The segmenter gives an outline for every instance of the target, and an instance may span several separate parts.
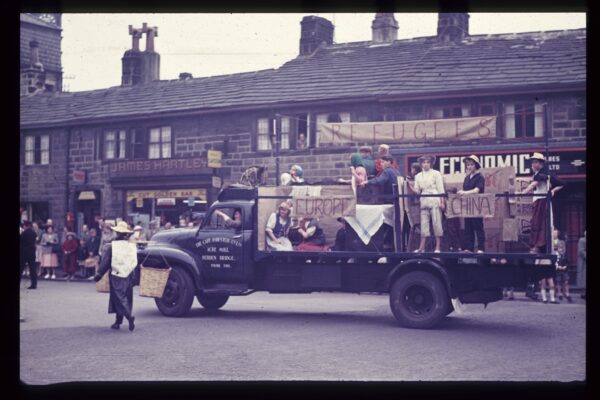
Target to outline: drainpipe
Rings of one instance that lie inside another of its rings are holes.
[[[64,215],[65,219],[69,211],[70,191],[69,178],[70,174],[69,173],[69,167],[70,149],[70,145],[72,133],[72,129],[70,126],[67,131],[67,137],[66,154],[65,161],[66,171],[65,175],[66,179],[65,210]],[[66,224],[66,218],[64,223]]]

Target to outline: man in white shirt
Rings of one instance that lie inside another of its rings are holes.
[[[435,252],[440,253],[441,239],[443,235],[442,220],[441,212],[445,207],[445,201],[444,197],[420,197],[420,203],[421,239],[419,248],[414,252],[424,252],[427,237],[431,236],[430,229],[430,220],[432,224],[436,241]],[[423,195],[437,194],[441,194],[445,193],[442,177],[440,172],[431,168],[435,161],[435,156],[421,156],[418,160],[423,170],[415,176],[413,190]]]

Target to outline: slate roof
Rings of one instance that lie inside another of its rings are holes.
[[[435,37],[425,37],[398,41],[385,45],[362,42],[335,44],[320,48],[310,56],[298,57],[286,63],[279,68],[246,73],[190,79],[185,81],[167,80],[129,87],[112,87],[107,89],[70,93],[41,94],[21,98],[21,123],[23,127],[76,122],[93,119],[142,116],[151,114],[248,106],[328,100],[380,98],[438,94],[443,92],[477,90],[493,92],[499,89],[514,88],[520,90],[527,86],[550,85],[584,85],[586,81],[586,29],[560,31],[470,36],[458,44],[437,42]]]

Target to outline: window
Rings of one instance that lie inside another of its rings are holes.
[[[316,114],[316,138],[317,146],[319,146],[320,134],[320,126],[325,123],[339,122],[343,123],[347,123],[351,122],[350,113],[348,112],[339,112],[341,113],[321,114]]]
[[[282,117],[281,120],[281,134],[280,138],[281,142],[280,148],[283,150],[289,149],[290,147],[290,117]]]
[[[257,135],[257,150],[270,150],[272,149],[270,137],[269,138],[270,132],[270,124],[268,118],[258,118]]]
[[[150,134],[149,153],[148,158],[152,159],[165,158],[171,158],[171,131],[170,127],[162,127],[160,128],[154,128],[150,129]]]
[[[131,157],[134,159],[144,159],[148,158],[148,137],[147,132],[137,130],[132,128],[130,135],[131,143]]]
[[[35,164],[45,165],[49,164],[49,153],[50,149],[49,140],[49,135],[43,135],[39,136],[25,136],[25,165],[37,165]]]
[[[230,208],[222,208],[216,209],[211,213],[210,217],[207,221],[203,228],[206,229],[240,229],[242,225],[236,226],[234,222],[233,223],[235,211],[239,212],[241,218],[241,210],[238,208]],[[221,213],[227,215],[228,219],[224,218]]]
[[[113,130],[111,131],[106,131],[104,137],[104,158],[108,160],[115,159],[124,159],[126,156],[126,130]]]
[[[471,113],[470,105],[448,105],[446,106],[440,106],[432,107],[429,111],[430,119],[452,118],[469,117]]]
[[[504,108],[505,118],[505,134],[507,138],[532,138],[543,137],[544,131],[544,113],[543,104],[530,102],[532,103],[507,103]]]

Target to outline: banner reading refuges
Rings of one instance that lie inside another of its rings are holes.
[[[483,117],[474,117],[430,120],[396,121],[356,123],[329,123],[319,124],[320,135],[319,144],[338,144],[358,142],[397,143],[403,143],[422,142],[434,140],[445,140],[452,141],[469,140],[496,137],[496,116],[487,116]]]

